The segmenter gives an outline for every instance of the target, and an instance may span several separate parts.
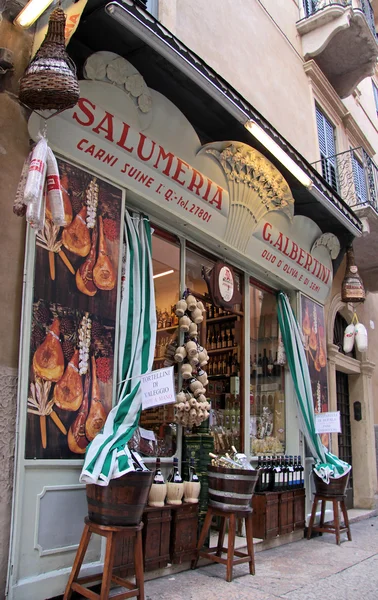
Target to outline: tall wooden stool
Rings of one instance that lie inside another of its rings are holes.
[[[251,575],[255,574],[252,522],[252,508],[245,511],[236,512],[228,511],[209,506],[197,545],[197,556],[192,562],[191,569],[196,568],[199,557],[202,557],[226,565],[226,581],[231,583],[233,567],[238,564],[249,563],[249,570]],[[211,525],[213,516],[221,517],[221,522],[217,546],[206,550],[202,550],[203,545]],[[237,519],[245,519],[247,548],[247,554],[239,551],[235,549],[235,539]],[[228,548],[223,547],[227,521],[229,522],[228,539]],[[223,558],[221,553],[227,553],[227,558]]]
[[[110,587],[112,582],[131,590],[127,592],[121,592],[111,598],[122,600],[136,596],[138,596],[139,600],[144,600],[144,576],[143,567],[142,534],[143,522],[136,526],[106,526],[95,523],[86,516],[84,529],[64,595],[63,600],[70,600],[73,591],[78,592],[87,598],[94,600],[108,600]],[[134,537],[134,556],[135,584],[129,581],[113,575],[113,566],[116,547],[116,540],[117,536]],[[81,567],[92,533],[97,534],[106,538],[106,548],[104,566],[103,572],[98,574],[80,578],[78,578]],[[96,582],[97,580],[102,582],[100,595],[84,587],[85,584]]]
[[[312,531],[323,533],[334,533],[336,536],[336,544],[341,545],[340,534],[346,531],[348,536],[348,541],[352,541],[352,539],[347,511],[345,504],[345,495],[334,495],[334,496],[315,493],[310,521],[307,533],[307,539],[310,539]],[[333,522],[328,523],[324,523],[326,504],[327,501],[332,502],[334,518]],[[318,503],[321,500],[321,513],[319,525],[315,526],[314,524]],[[340,525],[339,503],[344,520],[344,526]]]

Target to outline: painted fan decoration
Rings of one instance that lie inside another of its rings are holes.
[[[240,251],[245,252],[252,233],[263,218],[272,211],[278,210],[292,220],[294,213],[294,200],[289,186],[277,168],[259,152],[247,145],[234,142],[226,142],[227,146],[222,149],[223,144],[212,143],[205,146],[203,150],[215,157],[220,164],[227,178],[230,195],[230,212],[224,241]]]

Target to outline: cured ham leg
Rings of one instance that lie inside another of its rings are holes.
[[[92,441],[96,435],[100,432],[105,422],[107,415],[100,398],[100,390],[97,378],[95,357],[91,356],[92,374],[92,393],[90,409],[85,425],[85,430],[86,436],[89,441]]]
[[[79,360],[79,350],[76,349],[69,363],[63,376],[54,388],[54,399],[55,405],[62,409],[70,411],[75,411],[79,409],[83,400],[83,391],[82,380],[78,370]]]
[[[93,275],[94,284],[101,290],[109,291],[115,287],[116,281],[116,274],[110,259],[107,253],[107,248],[103,228],[103,221],[101,216],[99,216],[99,247],[98,258],[94,268]]]
[[[87,446],[89,442],[85,434],[85,424],[88,416],[89,402],[90,378],[89,369],[85,375],[84,388],[84,397],[78,414],[75,420],[69,429],[67,439],[69,448],[73,453],[80,454],[84,454]]]
[[[45,380],[55,382],[59,381],[63,375],[64,371],[64,357],[59,337],[60,333],[60,322],[57,317],[53,322],[47,335],[44,341],[35,352],[33,359],[33,368],[35,375]]]
[[[66,248],[73,253],[82,257],[87,256],[90,251],[91,246],[90,235],[85,221],[87,212],[86,206],[84,206],[69,225],[63,229],[62,236],[62,242],[65,247]]]
[[[79,291],[89,296],[93,296],[97,293],[97,289],[93,282],[93,271],[96,261],[97,231],[97,227],[95,227],[92,232],[91,248],[89,254],[83,264],[79,268],[76,273],[76,284]]]

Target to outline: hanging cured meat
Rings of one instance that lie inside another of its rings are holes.
[[[97,378],[95,357],[91,356],[92,376],[92,391],[91,404],[87,420],[85,426],[86,437],[90,442],[100,432],[105,422],[107,415],[100,398],[100,390]]]
[[[97,289],[93,282],[93,271],[96,261],[97,232],[97,226],[92,231],[91,248],[89,254],[83,264],[79,268],[76,273],[76,284],[79,291],[89,296],[93,296],[97,293]]]
[[[69,226],[64,229],[62,235],[62,241],[64,246],[70,251],[75,254],[83,257],[87,256],[90,251],[91,245],[90,234],[85,221],[87,208],[84,206]]]
[[[306,335],[310,335],[311,333],[311,328],[309,312],[309,308],[307,306],[305,310],[305,315],[302,322],[302,329],[304,334]]]
[[[35,375],[45,380],[55,382],[59,381],[63,375],[64,371],[64,357],[59,337],[60,331],[60,322],[57,317],[53,322],[47,335],[44,341],[35,352],[33,359],[33,367]]]
[[[54,399],[56,406],[62,409],[70,411],[75,411],[79,409],[83,400],[83,390],[81,377],[78,370],[79,360],[79,350],[76,349],[67,367],[63,376],[56,385],[54,391]]]
[[[85,434],[85,424],[88,416],[89,400],[90,378],[89,369],[85,375],[84,386],[84,392],[83,401],[77,416],[70,428],[67,437],[69,449],[76,454],[84,454],[87,446],[89,442]]]
[[[116,281],[116,274],[110,259],[107,253],[106,241],[104,236],[103,225],[103,221],[101,216],[99,216],[99,249],[98,258],[93,273],[93,279],[96,286],[101,290],[109,291],[115,287]]]
[[[317,349],[317,334],[315,330],[315,325],[313,324],[311,328],[311,331],[309,339],[309,346],[312,350],[316,351]]]

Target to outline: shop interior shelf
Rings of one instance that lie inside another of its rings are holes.
[[[157,329],[157,333],[163,332],[174,331],[176,328],[177,330],[178,325],[174,325],[172,326],[163,328],[159,328]]]
[[[207,324],[211,323],[224,322],[237,319],[238,315],[230,314],[232,315],[222,315],[218,317],[207,318],[206,321]]]
[[[222,353],[226,352],[230,352],[237,353],[238,349],[238,347],[237,346],[232,346],[232,347],[213,349],[207,349],[208,354],[210,355]]]

